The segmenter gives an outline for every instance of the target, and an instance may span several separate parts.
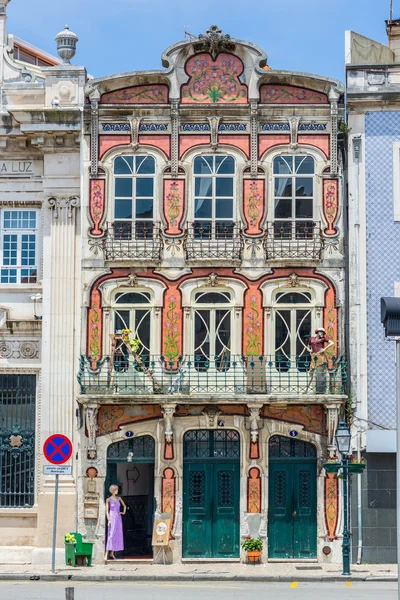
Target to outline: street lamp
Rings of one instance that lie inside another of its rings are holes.
[[[344,422],[340,422],[335,435],[336,443],[338,449],[342,455],[341,465],[343,469],[343,509],[344,515],[343,538],[342,548],[343,568],[342,575],[347,576],[351,575],[350,568],[350,545],[348,525],[348,463],[349,461],[348,456],[350,451],[351,437],[351,433],[346,423]]]

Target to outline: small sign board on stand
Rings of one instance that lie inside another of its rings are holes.
[[[163,513],[164,519],[162,515],[159,519],[155,519],[153,529],[152,545],[157,549],[154,558],[154,563],[161,553],[162,554],[163,564],[166,565],[166,548],[168,547],[169,543],[172,522],[171,513]]]

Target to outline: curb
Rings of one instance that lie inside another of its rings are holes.
[[[79,574],[74,575],[60,574],[44,574],[40,575],[28,574],[19,574],[12,573],[8,574],[0,574],[0,581],[19,581],[62,582],[102,582],[117,581],[140,582],[172,582],[195,581],[223,582],[232,581],[241,582],[264,583],[291,582],[295,581],[302,582],[317,582],[321,583],[328,582],[341,582],[345,581],[364,582],[397,582],[398,576],[389,576],[355,575],[349,576],[327,575],[280,575],[276,576],[268,575],[231,575],[225,576],[216,574],[214,575],[207,574],[157,575],[152,576],[146,575],[104,575],[86,576]]]

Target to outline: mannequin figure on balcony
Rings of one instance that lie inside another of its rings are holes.
[[[309,388],[313,381],[315,375],[316,383],[316,388],[315,393],[325,393],[326,389],[327,365],[327,358],[326,353],[328,349],[334,346],[334,342],[328,336],[324,328],[320,327],[315,330],[315,336],[310,337],[308,342],[307,349],[311,356],[310,357],[309,380],[306,389],[304,393],[308,393]]]

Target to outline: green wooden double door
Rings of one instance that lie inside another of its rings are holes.
[[[183,558],[235,558],[239,556],[240,531],[240,512],[239,507],[240,485],[239,462],[216,461],[212,460],[207,462],[188,462],[184,463],[183,484]]]
[[[269,515],[268,532],[269,558],[300,559],[315,558],[317,550],[317,506],[316,483],[316,461],[294,461],[288,460],[270,461],[269,472]]]

